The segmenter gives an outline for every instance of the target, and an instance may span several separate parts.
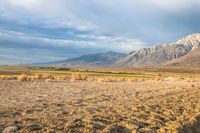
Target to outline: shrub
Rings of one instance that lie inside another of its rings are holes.
[[[8,79],[8,77],[4,75],[0,75],[0,79],[4,80]]]
[[[83,75],[80,73],[72,73],[71,81],[72,80],[87,80],[87,76]]]
[[[42,74],[43,73],[38,73],[36,74],[30,78],[34,81],[35,80],[48,79],[55,79],[54,76],[46,73]]]
[[[154,80],[157,81],[161,81],[163,79],[159,76],[157,76],[157,78],[156,76]]]
[[[87,80],[88,77],[84,75],[83,75],[81,80]]]
[[[43,74],[42,76],[42,74],[37,74],[39,73],[35,74],[34,78],[37,79],[42,79]]]
[[[28,75],[24,74],[20,75],[16,78],[20,81],[28,81]]]
[[[58,78],[58,80],[66,80],[70,78],[69,76],[64,75],[60,75]]]
[[[0,79],[3,80],[16,80],[17,78],[17,76],[13,75],[0,75]]]
[[[54,77],[52,75],[48,74],[42,74],[41,78],[44,79],[54,79]]]

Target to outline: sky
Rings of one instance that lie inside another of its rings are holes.
[[[97,53],[109,51],[114,51],[123,53],[127,53],[141,48],[153,46],[151,45],[175,42],[179,39],[190,34],[199,33],[200,29],[200,0],[0,0],[0,65],[8,65],[45,62],[56,61],[79,56],[86,54]]]

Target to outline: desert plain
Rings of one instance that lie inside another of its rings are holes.
[[[120,75],[113,77],[109,75],[109,79],[107,78],[105,72],[102,77],[91,77],[89,76],[83,80],[75,79],[66,79],[62,80],[53,78],[47,79],[35,79],[23,81],[16,78],[2,78],[0,81],[0,132],[39,133],[125,133],[172,133],[176,132],[183,133],[191,133],[200,132],[200,79],[199,74],[195,72],[193,73],[188,72],[184,73],[168,72],[164,73],[158,72],[153,72],[149,78],[144,78],[144,76],[137,77],[130,77],[131,73],[130,72],[128,77],[120,77]],[[0,72],[5,74],[5,69]],[[10,71],[6,71],[10,76]],[[11,75],[14,75],[13,70]]]

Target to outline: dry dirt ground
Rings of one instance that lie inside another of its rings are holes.
[[[200,115],[200,82],[172,81],[151,81],[129,82],[106,82],[84,81],[76,81],[72,82],[68,81],[51,81],[47,82],[43,81],[29,82],[23,82],[12,80],[6,80],[4,81],[0,81],[0,132],[7,131],[4,129],[13,130],[20,133],[55,133],[53,132],[62,133],[66,132],[75,133],[83,132],[88,133],[99,132],[110,133],[149,132],[164,132],[168,133],[175,132],[200,132],[200,123],[198,118]]]

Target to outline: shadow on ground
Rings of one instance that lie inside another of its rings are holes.
[[[179,133],[200,133],[200,116],[197,120],[196,122],[195,120],[195,122],[191,124],[187,124],[183,126],[183,127],[179,129]]]

